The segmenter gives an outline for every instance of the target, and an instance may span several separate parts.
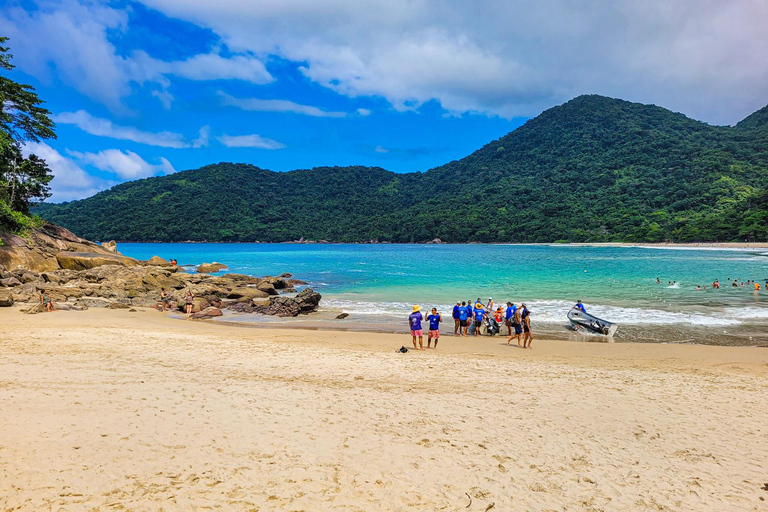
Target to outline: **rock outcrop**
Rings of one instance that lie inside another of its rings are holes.
[[[56,254],[56,259],[61,269],[76,270],[85,270],[105,265],[132,266],[136,266],[140,264],[137,260],[116,254],[106,254],[62,251]]]
[[[222,264],[217,262],[211,263],[204,263],[197,267],[197,273],[215,273],[228,269],[227,265]]]
[[[24,269],[35,272],[53,271],[62,268],[57,257],[59,253],[64,252],[83,253],[107,255],[117,258],[126,258],[119,253],[110,251],[99,245],[78,237],[68,230],[52,224],[45,224],[40,228],[31,231],[28,236],[23,237],[8,233],[0,233],[0,268],[7,270]]]
[[[303,314],[308,314],[316,310],[321,299],[321,295],[311,289],[307,288],[294,297],[278,296],[280,297],[270,297],[268,303],[243,303],[236,305],[230,306],[230,309],[244,313],[256,313],[284,317],[293,317]]]
[[[13,295],[10,290],[4,289],[0,289],[0,307],[8,307],[13,306],[14,302]]]
[[[222,311],[218,308],[210,306],[198,312],[191,315],[191,318],[196,319],[200,319],[211,318],[215,317],[222,316]]]
[[[170,262],[158,256],[154,256],[150,258],[150,259],[143,263],[147,264],[148,265],[152,265],[166,267],[171,267],[172,265]]]
[[[112,240],[112,241],[103,242],[101,245],[104,249],[108,251],[113,253],[117,253],[117,245],[116,241]]]

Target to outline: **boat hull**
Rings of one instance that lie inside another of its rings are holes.
[[[609,336],[613,336],[617,329],[618,325],[596,317],[584,312],[577,308],[573,308],[567,315],[570,322],[576,331],[577,330],[582,328],[594,333]]]

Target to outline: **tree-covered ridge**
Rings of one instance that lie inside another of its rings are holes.
[[[123,184],[81,201],[40,207],[40,215],[87,238],[133,240],[286,241],[302,237],[314,240],[420,242],[438,237],[447,242],[658,241],[701,241],[768,240],[768,134],[765,108],[733,127],[711,126],[661,108],[597,96],[582,96],[546,111],[516,130],[462,159],[423,173],[395,174],[379,168],[339,167],[276,173],[243,164],[222,163],[180,173]]]

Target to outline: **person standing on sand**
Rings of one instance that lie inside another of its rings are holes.
[[[523,331],[522,326],[522,316],[521,318],[522,311],[522,307],[515,309],[512,319],[512,325],[515,334],[510,336],[507,343],[508,345],[514,337],[517,337],[517,342],[518,346],[522,347],[521,340],[521,336]]]
[[[507,302],[507,307],[505,313],[505,324],[508,329],[508,335],[511,339],[512,334],[513,320],[514,314],[517,309],[513,302]]]
[[[468,319],[471,318],[467,307],[466,302],[462,302],[458,312],[459,316],[459,323],[460,327],[461,335],[465,337],[467,336],[468,328]]]
[[[483,318],[485,314],[484,308],[482,303],[478,300],[476,303],[473,311],[474,315],[474,325],[475,329],[474,334],[476,337],[480,335],[480,329],[482,325]]]
[[[423,315],[420,312],[420,306],[414,304],[412,312],[409,316],[409,324],[411,332],[414,349],[423,350],[423,332],[421,323],[423,319]],[[418,347],[417,344],[417,337],[418,339]]]
[[[460,322],[460,318],[459,311],[461,307],[461,304],[458,300],[456,304],[453,308],[453,312],[452,314],[455,324],[454,335],[458,334],[461,327]]]
[[[426,318],[429,322],[428,340],[428,344],[427,349],[431,348],[431,341],[434,337],[435,343],[434,347],[436,350],[437,346],[439,337],[439,325],[442,320],[441,315],[437,311],[437,309],[433,307],[430,314]]]
[[[185,297],[186,312],[188,316],[191,315],[194,302],[194,296],[190,290],[189,289]]]
[[[166,312],[168,307],[169,301],[168,295],[165,289],[166,288],[161,288],[161,295],[160,293],[161,301],[161,308],[162,312]]]
[[[523,339],[523,348],[532,348],[531,343],[533,339],[533,335],[530,323],[530,313],[525,304],[522,304],[522,310],[521,317],[523,324],[523,330],[524,334]]]

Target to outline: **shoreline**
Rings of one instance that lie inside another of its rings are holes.
[[[148,309],[46,313],[30,317],[5,307],[0,312],[4,335],[0,340],[0,403],[4,403],[0,440],[0,506],[15,510],[126,508],[136,510],[215,508],[230,510],[547,510],[761,510],[768,451],[764,436],[768,413],[764,405],[768,373],[768,349],[687,345],[600,344],[534,340],[532,351],[501,345],[498,339],[441,340],[437,350],[394,352],[411,341],[407,335],[274,329],[249,329],[173,319]]]
[[[519,243],[513,242],[444,242],[437,243],[429,242],[371,242],[367,241],[349,242],[299,242],[293,241],[271,242],[256,241],[250,242],[200,241],[134,241],[116,240],[120,244],[198,244],[243,245],[251,244],[266,245],[272,244],[277,245],[497,245],[532,246],[616,247],[657,248],[682,248],[739,249],[768,249],[768,242],[682,242],[678,243],[670,242],[657,243],[635,242],[574,242],[570,243],[542,242]]]

